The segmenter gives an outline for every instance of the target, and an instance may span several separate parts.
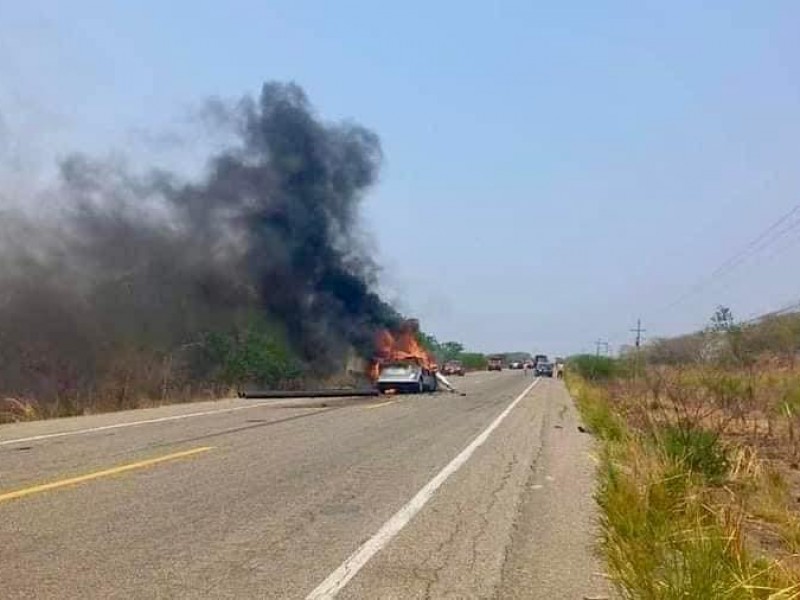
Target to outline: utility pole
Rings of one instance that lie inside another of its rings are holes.
[[[647,330],[642,328],[641,323],[641,319],[637,319],[637,325],[635,329],[631,329],[630,331],[636,334],[635,343],[635,354],[634,375],[634,379],[636,379],[639,370],[640,362],[640,350],[642,335]]]
[[[606,354],[608,354],[608,350],[609,346],[608,342],[601,340],[603,339],[599,339],[595,341],[596,349],[596,356],[600,357],[600,349],[601,347],[605,347]]]
[[[641,334],[647,331],[641,327],[641,319],[637,319],[637,325],[635,329],[631,329],[630,331],[636,333],[635,346],[638,352],[641,342]]]

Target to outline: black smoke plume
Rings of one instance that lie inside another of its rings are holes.
[[[365,247],[359,224],[359,207],[367,190],[375,183],[382,160],[377,135],[355,124],[330,124],[318,119],[302,89],[294,84],[267,83],[258,99],[246,98],[230,108],[215,104],[217,116],[231,127],[237,141],[211,158],[201,180],[189,183],[164,170],[137,175],[120,166],[75,155],[62,162],[60,184],[54,192],[59,211],[45,211],[35,220],[4,211],[0,240],[0,394],[80,402],[80,394],[93,397],[108,393],[124,397],[212,379],[220,356],[232,356],[231,345],[241,344],[254,318],[268,329],[273,343],[285,348],[302,372],[320,375],[337,370],[350,347],[368,356],[376,328],[395,325],[399,315],[375,293],[377,268]],[[218,334],[215,355],[208,346],[211,334]],[[238,372],[243,378],[254,377],[245,366]]]

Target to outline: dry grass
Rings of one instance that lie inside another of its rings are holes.
[[[45,404],[29,398],[0,397],[0,424],[30,421],[63,417],[97,414],[133,409],[148,408],[171,404],[214,399],[236,395],[236,389],[228,386],[209,386],[198,388],[186,386],[185,388],[172,390],[168,395],[154,394],[150,395],[139,392],[124,394],[99,392],[94,394],[66,395],[52,399]]]
[[[618,591],[625,599],[709,598],[800,598],[800,503],[800,479],[792,468],[798,458],[798,421],[794,403],[800,380],[795,371],[784,370],[736,372],[709,368],[652,370],[636,381],[618,378],[598,385],[570,375],[568,382],[587,424],[604,444],[597,499],[602,513],[602,548]]]

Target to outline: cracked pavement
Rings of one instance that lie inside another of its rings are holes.
[[[601,566],[594,554],[595,515],[592,497],[594,482],[591,438],[577,431],[578,420],[574,406],[561,381],[545,379],[531,392],[462,470],[455,474],[415,520],[349,584],[340,597],[349,599],[362,598],[488,598],[577,599],[607,596],[608,590]]]
[[[441,394],[333,402],[324,406],[308,400],[257,403],[240,399],[179,405],[107,415],[0,426],[0,576],[4,598],[304,598],[497,417],[532,380],[521,372],[477,373],[455,380],[469,395]],[[560,380],[542,380],[395,538],[371,559],[338,595],[342,598],[579,598],[605,595],[606,588],[591,550],[594,533],[592,439],[578,432],[574,407]],[[3,501],[2,494],[43,484],[197,448],[208,447],[200,454]]]

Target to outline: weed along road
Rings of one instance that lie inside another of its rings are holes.
[[[604,594],[604,582],[592,557],[593,521],[591,439],[577,430],[575,411],[562,382],[507,371],[474,373],[457,380],[467,396],[445,393],[374,398],[276,401],[232,400],[171,406],[120,413],[0,426],[0,594],[1,598],[489,598],[579,598]]]

